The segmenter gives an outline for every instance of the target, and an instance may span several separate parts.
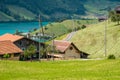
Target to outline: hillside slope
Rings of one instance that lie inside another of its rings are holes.
[[[100,16],[106,14],[108,10],[112,9],[118,5],[120,4],[119,0],[53,0],[55,1],[51,0],[0,0],[0,12],[3,12],[1,13],[0,14],[0,21],[25,21],[38,20],[38,16],[39,14],[41,15],[43,19],[41,20],[48,21],[60,21],[66,19],[71,19],[71,16],[74,16],[78,18],[83,18],[87,16],[87,18],[89,17]],[[4,17],[1,16],[4,14]]]
[[[78,31],[72,39],[71,41],[75,43],[79,49],[88,53],[91,54],[90,57],[95,58],[104,57],[104,53],[105,47],[104,43],[105,39],[104,41],[105,35],[104,36],[105,31],[104,33],[105,29],[105,25],[107,25],[107,55],[111,54],[115,54],[117,56],[115,57],[120,57],[120,25],[115,25],[117,24],[109,21],[107,22],[102,22],[98,24],[91,25],[87,28],[83,30]]]
[[[99,22],[96,20],[66,20],[62,22],[56,22],[50,23],[47,25],[43,27],[44,33],[46,34],[53,35],[53,33],[55,37],[60,37],[62,35],[69,33],[74,30],[80,30],[83,25],[86,24],[91,24]],[[38,30],[32,32],[32,34],[38,33],[39,32],[39,28]]]

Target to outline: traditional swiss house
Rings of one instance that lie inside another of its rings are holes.
[[[32,45],[36,46],[37,51],[38,50],[39,42],[33,40],[25,37],[23,36],[16,35],[10,34],[6,33],[8,34],[5,34],[1,36],[0,37],[0,41],[10,40],[12,42],[21,49],[24,50],[30,45],[32,44]],[[41,43],[39,44],[42,46],[45,44]]]
[[[59,53],[57,54],[49,54],[49,56],[54,56],[52,57],[59,58],[69,59],[78,58],[76,59],[83,58],[87,58],[88,55],[90,55],[86,53],[81,51],[76,47],[74,43],[66,41],[54,40],[54,45],[56,49],[56,51],[57,49]]]
[[[9,40],[4,40],[6,41],[0,41],[0,59],[2,59],[6,53],[7,54],[8,54],[10,58],[8,59],[16,59],[14,60],[18,59],[17,60],[19,59],[19,55],[23,53],[23,51],[14,44]]]
[[[10,43],[12,43],[22,50],[23,52],[26,48],[27,50],[27,47],[31,45],[31,44],[35,46],[37,51],[36,50],[36,54],[38,54],[39,42],[33,40],[25,37],[23,36],[16,35],[10,34],[6,33],[8,34],[5,34],[1,36],[0,37],[0,41],[4,41],[8,40],[12,42]],[[45,45],[43,43],[39,43],[41,44],[39,45],[43,47]],[[8,47],[12,49],[12,48],[8,46]],[[1,44],[0,43],[0,45],[1,45]],[[6,43],[6,45],[7,45],[7,44]]]

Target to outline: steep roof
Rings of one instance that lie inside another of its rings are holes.
[[[86,55],[90,55],[88,53],[81,51],[76,47],[74,43],[68,41],[58,40],[54,40],[54,46],[57,48],[55,49],[61,51],[59,52],[64,52],[68,49],[70,45],[73,45],[75,49],[82,53]]]
[[[10,41],[14,42],[20,39],[24,38],[24,36],[20,36],[7,33],[8,34],[5,34],[1,36],[0,37],[0,41],[10,40]]]
[[[24,52],[22,50],[15,45],[9,40],[5,40],[7,41],[0,41],[0,54],[7,54],[5,53],[9,54],[20,53]]]
[[[56,48],[58,50],[62,52],[64,52],[71,44],[71,42],[66,41],[54,40],[54,45]]]

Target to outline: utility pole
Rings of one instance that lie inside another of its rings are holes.
[[[72,17],[71,15],[73,23],[73,28],[72,32],[76,31],[75,30],[74,23],[73,15]]]
[[[53,54],[53,62],[54,60],[54,32],[52,36],[53,40],[52,38],[52,42]]]
[[[39,50],[38,48],[39,56],[39,61],[41,61],[40,49],[40,45],[41,47],[40,42],[40,34],[41,36],[40,30],[40,26],[41,28],[40,23],[40,13],[39,15],[39,35],[38,33],[39,39]]]
[[[107,21],[108,17],[106,16],[105,24],[104,31],[104,45],[105,47],[104,48],[104,53],[106,58],[107,56]]]
[[[43,31],[42,20],[41,17],[39,17],[40,18],[40,26],[42,28],[42,36],[44,36],[44,30]],[[39,15],[40,16],[40,15]]]

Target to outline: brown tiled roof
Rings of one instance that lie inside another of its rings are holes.
[[[7,53],[8,54],[20,53],[24,52],[20,49],[9,40],[5,41],[0,41],[0,56],[2,53],[2,55]]]
[[[7,33],[8,34],[3,34],[5,35],[0,36],[0,41],[10,40],[10,41],[14,42],[18,40],[23,38],[25,36],[20,36]]]
[[[64,52],[71,44],[71,42],[66,41],[54,40],[54,45],[58,51],[59,50],[60,52]]]

